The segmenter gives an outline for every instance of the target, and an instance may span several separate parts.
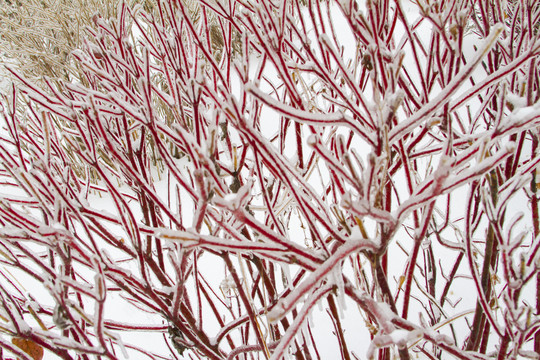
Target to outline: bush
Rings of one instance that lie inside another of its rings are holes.
[[[6,127],[0,145],[3,193],[0,204],[2,272],[0,331],[14,342],[0,338],[3,349],[27,360],[35,347],[65,359],[97,357],[115,359],[132,350],[157,360],[166,356],[215,359],[412,358],[537,358],[540,350],[540,293],[537,184],[539,107],[537,60],[540,44],[535,28],[540,10],[530,2],[475,2],[455,0],[445,2],[353,1],[200,1],[195,10],[180,1],[158,1],[153,5],[121,5],[111,19],[96,15],[81,50],[74,50],[71,59],[81,73],[76,79],[44,78],[42,87],[13,71],[21,85],[4,97],[2,112]],[[163,337],[163,345],[149,345],[152,333]],[[142,330],[145,343],[130,336]]]

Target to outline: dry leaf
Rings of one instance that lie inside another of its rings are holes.
[[[20,338],[13,338],[12,341],[13,344],[20,348],[31,357],[35,360],[42,360],[44,353],[44,351],[42,347],[31,340]]]

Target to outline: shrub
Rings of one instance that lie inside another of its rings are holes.
[[[45,78],[43,89],[13,70],[22,85],[4,99],[2,115],[6,125],[0,148],[4,194],[0,203],[0,248],[5,271],[1,271],[2,332],[19,344],[34,344],[65,359],[99,357],[110,359],[122,357],[121,349],[130,349],[156,359],[164,356],[217,359],[266,358],[411,358],[538,358],[540,295],[537,180],[539,107],[537,60],[540,44],[535,28],[540,12],[532,3],[453,0],[444,2],[356,1],[211,1],[201,0],[195,13],[182,2],[157,1],[153,7],[121,5],[111,20],[97,16],[82,49],[73,53],[73,61],[80,70],[80,82]],[[163,336],[164,346],[123,342],[136,331]],[[0,337],[1,347],[25,359],[25,350]]]

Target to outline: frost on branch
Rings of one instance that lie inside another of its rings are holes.
[[[416,1],[324,1],[203,0],[146,2],[142,5],[121,5],[108,16],[97,13],[68,62],[77,72],[73,77],[45,77],[37,84],[18,68],[10,68],[18,84],[2,97],[0,145],[0,260],[0,343],[5,352],[20,358],[29,357],[10,341],[29,343],[64,359],[115,358],[295,359],[488,358],[537,358],[540,351],[539,225],[537,184],[539,107],[538,103],[539,7],[526,2]]]

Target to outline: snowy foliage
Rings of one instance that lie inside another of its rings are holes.
[[[77,77],[43,78],[39,86],[14,68],[10,70],[19,83],[3,96],[1,112],[4,127],[0,135],[0,345],[5,353],[32,360],[27,343],[44,350],[44,358],[91,359],[149,358],[154,359],[406,359],[420,357],[431,359],[537,358],[540,350],[540,253],[537,178],[540,117],[538,68],[540,8],[534,1],[404,0],[331,1],[199,0],[197,5],[161,0],[143,5],[120,5],[111,18],[96,13],[80,47],[69,55]]]

